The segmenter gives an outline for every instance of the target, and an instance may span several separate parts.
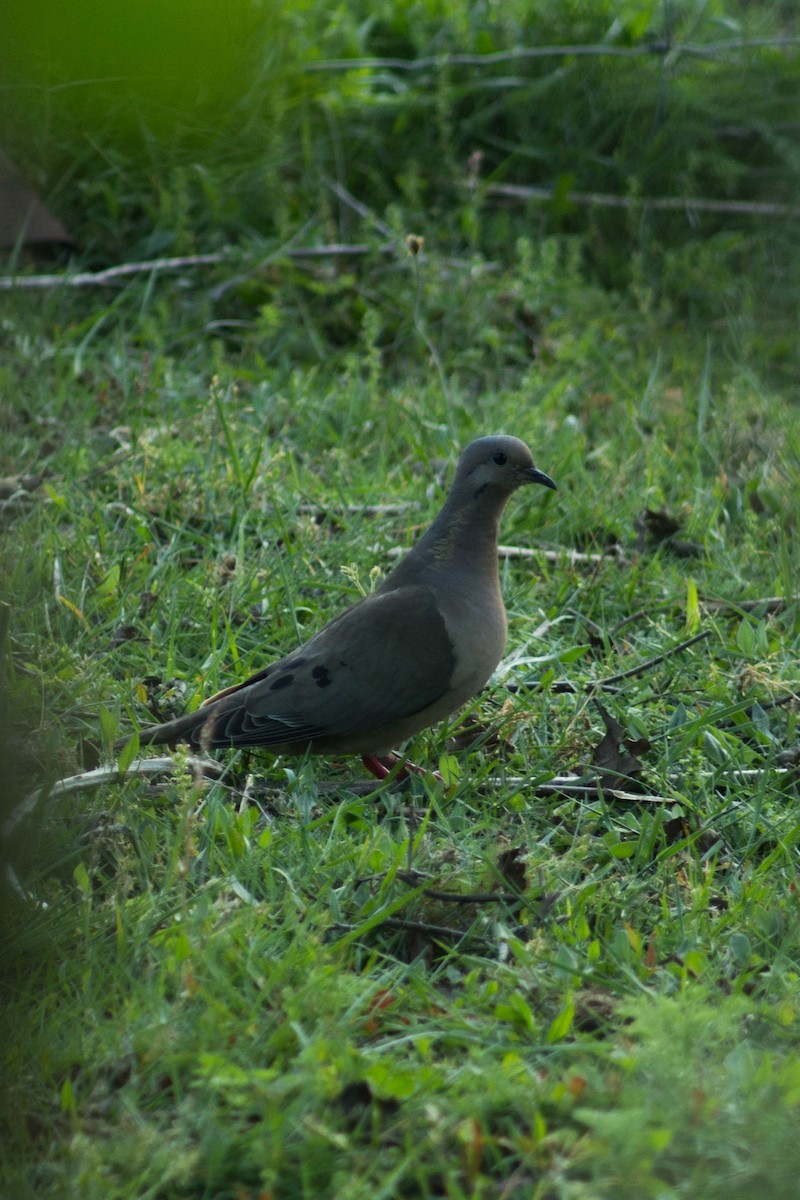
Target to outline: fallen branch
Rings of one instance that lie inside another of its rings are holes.
[[[364,934],[366,935],[376,929],[390,929],[421,934],[437,939],[459,941],[468,941],[494,948],[495,942],[484,935],[473,933],[469,930],[453,928],[388,916],[386,919],[370,924],[365,923]],[[357,935],[362,926],[343,922],[336,922],[330,926],[330,931],[353,935]]]
[[[88,272],[35,275],[0,276],[0,290],[23,289],[43,289],[59,287],[74,287],[105,286],[121,283],[133,276],[192,268],[212,266],[230,261],[230,255],[224,252],[158,259],[120,264],[97,272]],[[366,244],[331,244],[321,246],[289,247],[276,251],[275,258],[300,258],[362,256],[373,252],[376,247]],[[391,252],[394,248],[394,243],[377,247],[380,252]]]
[[[582,777],[566,776],[568,777],[556,777],[551,781],[536,786],[533,790],[534,795],[539,796],[564,795],[587,799],[607,799],[633,803],[656,804],[676,804],[676,799],[657,794],[651,794],[625,791],[619,788],[588,782]],[[523,784],[524,780],[507,779],[506,783],[516,783]]]
[[[531,794],[536,797],[565,796],[593,800],[612,800],[637,804],[673,804],[682,802],[682,796],[667,796],[659,794],[632,792],[588,779],[584,776],[565,775],[555,776],[550,780],[533,787]],[[781,779],[797,775],[797,770],[790,767],[765,767],[761,768],[740,768],[723,775],[710,771],[700,772],[696,778],[713,782],[718,786],[723,783],[733,785],[757,781],[767,772]],[[525,777],[505,776],[501,778],[489,777],[487,782],[494,786],[512,786],[523,790],[531,781]],[[670,777],[670,782],[681,783],[680,777]]]
[[[569,191],[562,195],[558,194],[559,201],[573,204],[627,209],[640,208],[662,211],[679,211],[712,212],[745,215],[789,217],[795,219],[800,217],[800,206],[769,202],[706,199],[697,197],[634,197],[592,192]],[[553,189],[508,183],[488,184],[481,194],[525,201],[551,202],[556,194]],[[474,183],[470,182],[467,186],[474,189]]]
[[[648,659],[634,667],[601,680],[588,684],[586,688],[589,692],[614,685],[622,681],[636,676],[659,665],[667,659],[681,652],[712,635],[712,630],[705,630],[665,651],[661,654]]]
[[[498,548],[499,557],[506,559],[534,559],[543,558],[548,562],[560,564],[566,561],[574,565],[597,564],[610,561],[621,563],[626,561],[624,555],[620,549],[614,548],[602,553],[588,553],[565,548],[557,550],[511,546],[500,544]]]
[[[192,267],[215,265],[227,261],[228,255],[220,253],[165,258],[120,264],[97,272],[87,272],[21,276],[0,276],[0,289],[9,290],[17,287],[30,289],[34,288],[101,286],[116,283],[138,274],[177,270]]]
[[[658,39],[635,46],[621,46],[609,43],[550,45],[531,47],[515,47],[509,50],[483,54],[477,53],[446,53],[414,59],[392,58],[361,58],[325,60],[307,63],[303,69],[308,73],[347,70],[370,71],[395,70],[408,73],[435,68],[445,68],[453,66],[492,66],[506,63],[557,57],[612,57],[629,59],[651,56],[662,56],[673,61],[685,54],[694,57],[714,57],[743,50],[800,45],[800,37],[778,37],[723,39],[705,44],[671,43],[669,39]]]
[[[304,514],[309,514],[320,520],[340,512],[355,516],[399,516],[411,509],[419,508],[418,502],[414,501],[406,502],[366,504],[352,504],[338,505],[329,509],[322,505],[304,503],[300,505],[298,511]]]
[[[712,630],[706,630],[631,668],[604,679],[589,682],[581,687],[566,679],[554,680],[549,686],[549,691],[558,694],[579,694],[582,690],[591,696],[599,690],[615,690],[615,685],[627,679],[632,678],[659,665],[667,659],[681,652],[702,640],[712,636]],[[507,685],[509,691],[532,690],[536,685],[516,684],[512,683]]]
[[[38,789],[30,794],[13,809],[0,828],[0,833],[5,839],[9,838],[22,820],[34,810],[42,798],[56,798],[75,792],[94,789],[109,783],[121,782],[136,776],[149,778],[176,773],[179,768],[174,758],[169,756],[135,759],[127,769],[122,771],[114,764],[58,780],[51,786]],[[187,769],[208,778],[221,778],[225,769],[224,765],[214,760],[197,756],[188,756],[185,761]]]
[[[715,612],[729,610],[744,612],[751,612],[763,609],[767,613],[780,612],[790,604],[800,602],[800,595],[791,595],[784,597],[769,597],[757,599],[741,600],[700,600],[701,607],[708,612]]]
[[[570,563],[574,565],[593,565],[610,561],[621,563],[626,561],[621,551],[595,554],[581,552],[565,548],[557,550],[499,545],[497,554],[504,559],[529,559],[542,560],[556,564]],[[408,553],[409,547],[392,547],[386,553],[389,558],[393,559]]]

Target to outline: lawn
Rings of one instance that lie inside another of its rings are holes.
[[[75,130],[75,111],[55,109],[47,179],[82,244],[67,270],[97,271],[123,261],[214,253],[214,262],[190,262],[81,287],[16,287],[0,293],[0,504],[2,509],[3,1019],[2,1195],[117,1200],[424,1197],[564,1200],[793,1199],[800,1170],[800,822],[797,699],[800,688],[800,455],[796,185],[790,101],[755,85],[798,81],[796,18],[777,7],[687,7],[671,35],[688,45],[728,36],[784,40],[736,56],[684,57],[666,87],[647,56],[497,64],[493,84],[469,63],[423,77],[385,66],[304,73],[284,61],[267,165],[253,158],[255,106],[234,165],[213,140],[201,165],[199,125],[173,145],[156,125],[135,145],[121,103],[93,140]],[[134,730],[184,711],[290,650],[375,584],[439,511],[460,447],[496,431],[523,437],[559,490],[523,489],[503,516],[500,573],[511,630],[504,663],[468,710],[405,747],[431,773],[377,783],[354,758],[219,754],[206,774],[180,747],[149,775]],[[304,10],[278,25],[296,61],[467,51],[484,54],[534,42],[603,44],[614,5],[543,6],[536,32],[522,4],[493,23],[454,5],[419,12],[386,3],[371,26]],[[539,165],[557,192],[547,205],[498,193],[536,144],[517,96],[544,98]],[[728,132],[710,149],[698,117],[726,110],[737,77],[763,125],[760,149]],[[618,166],[595,139],[605,113],[628,160],[623,209],[583,207],[567,193],[608,193]],[[738,196],[753,211],[680,214],[641,202],[646,195]],[[662,12],[634,6],[609,43],[629,50],[662,33]],[[632,149],[655,111],[670,117],[634,179]],[[267,68],[235,112],[265,102]],[[39,272],[16,248],[3,274]],[[686,176],[668,164],[680,135]],[[276,204],[265,218],[264,179]]]

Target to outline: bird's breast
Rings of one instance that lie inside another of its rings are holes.
[[[498,587],[489,595],[479,595],[472,591],[449,594],[440,598],[441,612],[454,649],[455,664],[451,681],[451,691],[467,700],[483,687],[500,661],[506,644],[507,626],[505,611]]]

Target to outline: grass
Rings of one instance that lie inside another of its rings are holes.
[[[759,276],[775,236],[745,226],[719,231],[661,240],[642,222],[625,287],[607,287],[625,253],[616,245],[599,270],[602,222],[535,236],[525,215],[459,200],[447,211],[414,204],[412,166],[384,206],[385,173],[369,197],[398,237],[424,235],[424,257],[374,252],[355,262],[298,264],[273,243],[265,266],[240,211],[229,218],[241,237],[230,261],[206,272],[130,282],[114,291],[8,295],[2,318],[0,475],[42,474],[42,483],[3,508],[2,708],[3,822],[40,785],[41,800],[3,836],[16,887],[3,878],[2,1193],[25,1198],[470,1197],[557,1200],[794,1197],[800,1160],[796,1130],[800,1103],[797,736],[800,459],[794,350],[781,342],[795,315],[795,292],[776,290],[770,310],[750,301],[789,273],[792,247]],[[560,491],[514,497],[504,517],[503,542],[550,553],[500,564],[511,629],[506,665],[463,718],[419,736],[408,752],[445,776],[374,785],[353,760],[224,756],[224,777],[203,783],[178,752],[174,774],[152,783],[136,775],[61,796],[47,792],[53,781],[93,767],[137,724],[179,712],[290,649],[371,584],[436,513],[459,446],[493,430],[523,436]],[[156,163],[121,200],[115,220],[90,196],[87,226],[125,244],[152,187],[181,247],[204,234]],[[591,765],[606,731],[598,697],[642,771],[621,800],[610,784],[585,794],[544,789],[553,777]],[[352,131],[344,82],[337,111],[346,150],[386,129],[386,106],[363,102]],[[440,92],[438,134],[456,154],[455,93]],[[388,54],[403,14],[389,6],[372,48]],[[354,242],[375,237],[369,220],[347,230]],[[209,212],[220,164],[208,151]],[[422,54],[428,25],[418,16],[411,39]],[[294,233],[311,216],[297,190]]]
[[[344,763],[256,759],[247,801],[234,763],[222,783],[201,788],[188,772],[156,786],[133,780],[39,806],[8,847],[31,901],[7,895],[6,1186],[16,1195],[483,1195],[592,1196],[791,1194],[796,1173],[798,921],[796,784],[777,759],[796,742],[797,607],[743,611],[739,603],[796,590],[797,448],[791,406],[677,331],[647,364],[635,311],[585,320],[586,287],[575,279],[563,296],[560,346],[508,384],[476,395],[456,357],[446,395],[420,349],[399,381],[364,347],[366,371],[294,372],[278,387],[216,352],[182,361],[115,336],[86,348],[82,325],[50,335],[52,313],[11,332],[22,390],[5,419],[16,468],[47,467],[45,485],[7,531],[9,742],[19,797],[40,777],[70,774],[147,713],[178,711],[292,646],[356,594],[353,568],[363,585],[438,507],[435,462],[474,435],[502,427],[525,436],[561,487],[556,497],[524,497],[507,511],[504,541],[564,550],[562,560],[502,565],[516,664],[474,707],[481,729],[473,748],[453,754],[444,729],[429,731],[411,750],[421,760],[444,765],[449,787],[416,778],[403,797]],[[644,786],[659,802],[537,795],[538,783],[590,760],[603,726],[586,686],[666,652],[667,658],[603,699],[630,738],[646,739]],[[651,534],[637,551],[636,521],[646,507],[679,516],[697,557],[677,557]],[[568,564],[567,550],[624,548],[591,568]],[[600,345],[608,391],[583,388]],[[358,507],[388,501],[413,504],[396,514],[364,516]],[[673,658],[668,651],[699,627],[709,638]],[[404,877],[409,836],[424,886]],[[706,613],[692,597],[727,599],[731,607]],[[437,892],[498,896],[455,904]]]

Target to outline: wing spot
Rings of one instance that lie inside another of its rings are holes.
[[[330,676],[327,666],[319,665],[312,669],[311,673],[316,682],[318,687],[323,688],[329,686],[331,682]]]
[[[279,690],[288,686],[293,682],[294,677],[291,673],[290,674],[282,675],[270,685],[270,691],[274,691]]]

